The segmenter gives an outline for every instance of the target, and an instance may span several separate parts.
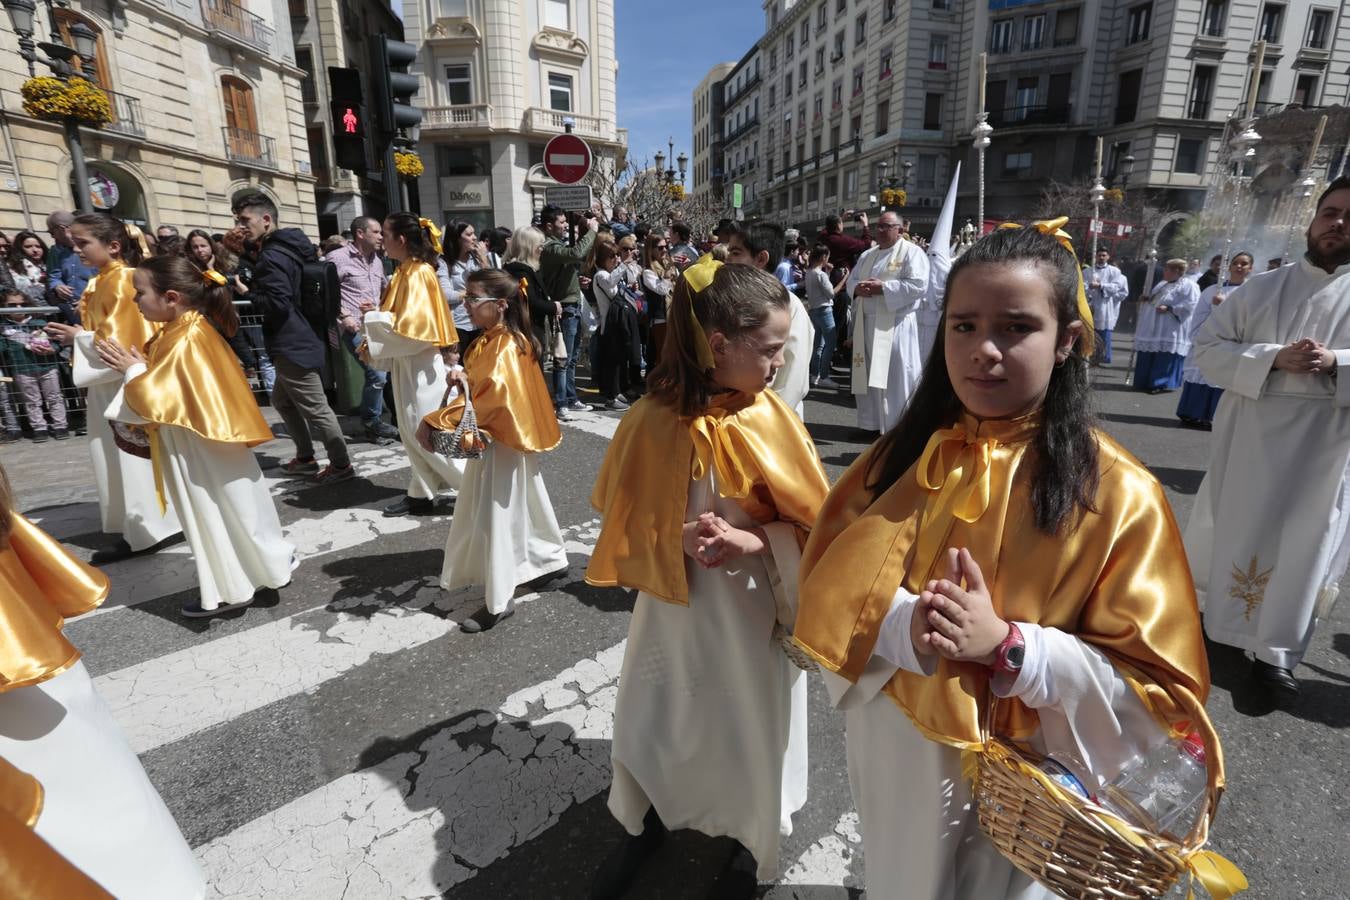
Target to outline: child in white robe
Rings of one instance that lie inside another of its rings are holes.
[[[251,605],[258,590],[279,588],[290,582],[296,549],[284,539],[275,507],[251,448],[272,438],[236,358],[221,333],[232,334],[239,325],[225,277],[212,269],[202,272],[183,257],[155,257],[140,264],[135,271],[136,302],[145,318],[164,327],[146,346],[145,355],[109,340],[98,343],[98,351],[107,367],[123,373],[124,386],[107,410],[110,418],[144,429],[161,504],[171,502],[182,524],[198,572],[199,598],[182,606],[182,614],[188,618],[207,617]]]

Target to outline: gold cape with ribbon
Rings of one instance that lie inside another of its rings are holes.
[[[169,323],[146,347],[147,371],[125,384],[124,397],[131,409],[155,425],[179,426],[211,441],[257,445],[274,438],[262,416],[237,359],[215,328],[197,310],[187,310]]]
[[[0,897],[34,900],[65,900],[69,898],[110,898],[112,897],[32,831],[42,810],[44,796],[43,789],[37,780],[0,757]]]
[[[459,338],[447,302],[442,293],[435,269],[427,263],[412,259],[402,262],[389,281],[380,310],[393,313],[392,328],[394,332],[407,338],[443,347],[458,344]]]
[[[81,653],[62,635],[63,619],[86,613],[101,604],[110,592],[107,575],[72,556],[62,545],[17,513],[13,513],[13,528],[6,546],[0,548],[0,692],[37,684],[64,672],[78,661]]]
[[[134,300],[136,291],[133,282],[134,269],[116,260],[105,265],[88,283],[78,303],[82,328],[93,333],[97,340],[113,340],[122,347],[143,350],[146,344],[160,329],[159,324],[148,321],[141,314]]]
[[[485,331],[473,344],[463,361],[478,425],[491,439],[523,453],[545,452],[557,448],[562,438],[552,400],[533,352],[521,345],[503,324]],[[458,425],[465,409],[462,395],[451,401],[450,405],[427,415],[423,419],[434,428],[451,431]]]
[[[918,595],[930,579],[944,577],[942,553],[947,547],[967,547],[982,570],[996,610],[1003,619],[1054,627],[1073,634],[1105,653],[1158,722],[1176,736],[1197,730],[1205,739],[1213,800],[1223,785],[1223,753],[1204,706],[1210,682],[1196,598],[1180,534],[1160,485],[1151,473],[1107,435],[1098,431],[1100,481],[1092,512],[1085,513],[1075,529],[1070,519],[1061,535],[1049,536],[1036,527],[1030,493],[1030,441],[1040,424],[1039,413],[1013,420],[980,421],[968,415],[934,434],[919,461],[874,501],[865,484],[874,449],[856,460],[830,494],[803,554],[795,640],[823,666],[855,682],[872,654],[880,628],[898,586]],[[980,726],[990,695],[988,668],[940,658],[932,677],[899,670],[884,689],[927,738],[962,749],[980,749]],[[1014,698],[999,703],[995,733],[1024,742],[1039,728],[1038,714]]]
[[[794,524],[803,544],[830,489],[813,442],[796,414],[771,390],[751,395],[735,392],[717,395],[703,415],[681,418],[673,408],[650,397],[642,399],[624,415],[596,479],[591,502],[602,515],[602,529],[587,569],[586,582],[599,586],[621,586],[640,590],[672,604],[688,605],[689,594],[682,543],[690,481],[701,479],[714,467],[719,494],[735,500],[759,524],[780,520]]]

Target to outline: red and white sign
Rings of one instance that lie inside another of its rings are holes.
[[[580,181],[589,173],[593,158],[591,149],[583,139],[571,134],[563,134],[554,137],[548,142],[544,150],[544,166],[547,174],[561,184],[574,184]]]

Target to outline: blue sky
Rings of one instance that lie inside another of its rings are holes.
[[[649,0],[615,0],[618,62],[618,125],[629,130],[629,157],[639,164],[652,158],[658,149],[665,154],[669,137],[674,137],[676,155],[683,151],[692,158],[691,133],[691,93],[709,69],[718,62],[739,60],[763,31],[763,12],[759,0],[682,0],[654,3]]]

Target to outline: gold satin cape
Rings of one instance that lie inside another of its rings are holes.
[[[109,594],[109,581],[104,573],[75,558],[58,542],[17,513],[12,513],[13,526],[7,546],[0,548],[0,692],[37,684],[63,673],[78,661],[81,654],[62,635],[64,619],[85,613],[101,604]]]
[[[115,259],[106,265],[88,282],[79,302],[79,311],[82,327],[95,335],[96,340],[113,340],[124,349],[132,347],[142,351],[147,343],[160,329],[160,325],[144,319],[134,300],[136,291],[133,282],[134,269]]]
[[[982,570],[996,610],[1003,619],[1053,627],[1077,636],[1106,654],[1155,719],[1175,737],[1198,730],[1206,745],[1213,803],[1223,785],[1223,758],[1217,735],[1203,707],[1210,681],[1196,598],[1180,534],[1160,485],[1151,473],[1106,434],[1098,431],[1100,482],[1092,511],[1085,514],[1075,530],[1071,518],[1060,536],[1050,536],[1036,528],[1030,493],[1029,443],[1039,427],[1039,412],[1020,419],[982,422],[968,415],[934,434],[919,461],[874,501],[864,483],[874,449],[857,459],[831,492],[803,554],[795,640],[823,666],[855,682],[872,654],[880,628],[898,586],[918,595],[930,579],[945,577],[943,551],[966,546]],[[980,727],[991,694],[987,667],[940,658],[932,677],[900,670],[883,689],[927,738],[958,748],[977,751],[982,745]],[[1011,697],[999,701],[995,733],[1023,742],[1040,726],[1037,712]]]
[[[780,520],[795,525],[799,543],[804,544],[830,487],[806,427],[772,390],[750,395],[734,392],[717,395],[703,415],[682,418],[672,407],[650,396],[639,401],[624,415],[596,479],[591,502],[602,515],[602,529],[587,569],[586,582],[599,586],[619,586],[640,590],[668,603],[688,606],[689,592],[681,534],[688,512],[689,481],[701,479],[714,468],[719,495],[734,500],[758,525]]]
[[[415,260],[405,260],[395,271],[387,285],[380,311],[393,313],[392,331],[409,339],[432,344],[438,347],[446,347],[459,343],[459,337],[434,269],[430,264]]]
[[[557,448],[562,438],[552,401],[536,358],[528,345],[523,348],[506,326],[500,324],[484,332],[473,344],[463,361],[478,426],[490,439],[523,453],[545,452]],[[461,420],[465,406],[462,393],[446,407],[426,415],[423,420],[435,429],[453,430]]]
[[[66,900],[70,898],[112,898],[109,894],[53,849],[32,830],[40,815],[43,804],[43,789],[37,780],[0,757],[0,897],[34,900]]]
[[[232,350],[208,320],[195,310],[186,310],[161,330],[146,347],[147,371],[125,384],[124,397],[130,408],[155,425],[180,426],[207,440],[255,446],[274,438],[262,415]]]

